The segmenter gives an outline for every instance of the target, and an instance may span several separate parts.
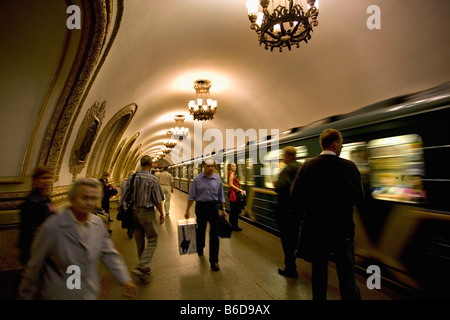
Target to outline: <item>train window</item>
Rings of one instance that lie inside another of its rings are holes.
[[[186,179],[187,177],[187,166],[185,165],[184,164],[181,168],[181,176],[179,177]]]
[[[188,165],[188,179],[191,180],[194,178],[193,173],[193,169],[194,165],[193,164],[189,164],[191,165]]]
[[[254,165],[255,161],[251,158],[250,157],[245,159],[246,163],[246,168],[245,173],[246,171],[246,177],[247,185],[249,186],[253,186],[255,185],[254,176]]]
[[[220,164],[217,164],[216,169],[216,173],[220,176],[223,183],[227,183],[226,178],[227,180],[226,175],[227,168],[226,164],[222,164],[224,163]]]
[[[369,162],[367,152],[367,142],[354,142],[356,143],[343,144],[343,147],[341,151],[340,157],[350,160],[355,163],[359,170],[362,176],[364,175],[368,175],[370,171]]]
[[[345,159],[350,160],[355,163],[361,175],[362,182],[366,190],[369,186],[369,179],[370,169],[367,150],[367,142],[356,142],[355,143],[343,144],[343,147],[341,151],[340,157]]]
[[[266,159],[267,163],[264,164],[266,172],[270,172],[270,174],[264,176],[264,184],[266,188],[274,188],[273,182],[278,179],[279,173],[284,169],[285,165],[282,158],[282,149],[278,149],[280,150],[276,150],[268,152]],[[306,146],[303,145],[295,147],[296,151],[296,160],[301,163],[303,163],[308,155],[308,151]],[[274,168],[267,160],[277,160],[277,163]]]
[[[192,179],[193,179],[200,173],[198,167],[199,169],[199,165],[194,163],[193,165],[192,172]]]
[[[422,178],[424,174],[423,148],[421,137],[415,134],[404,135],[373,140],[368,143],[368,147],[370,168],[370,179],[373,198],[379,199],[412,203],[426,201],[426,195],[422,185]]]
[[[245,165],[243,164],[237,164],[236,174],[237,174],[239,181],[239,182],[241,186],[246,184],[245,169]]]

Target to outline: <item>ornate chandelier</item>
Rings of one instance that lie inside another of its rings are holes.
[[[167,146],[162,146],[160,149],[161,153],[162,151],[164,155],[169,153],[171,152],[171,148],[165,147]]]
[[[266,50],[277,48],[282,52],[282,48],[286,47],[290,50],[295,45],[298,49],[301,41],[308,42],[311,38],[312,28],[318,26],[317,16],[319,12],[318,7],[318,1],[314,0],[248,0],[246,4],[248,9],[248,15],[251,22],[250,28],[257,32],[260,45],[264,43]],[[258,12],[258,1],[262,8],[262,12]]]
[[[211,86],[211,82],[208,80],[201,79],[194,82],[194,89],[196,90],[197,100],[195,101],[193,100],[189,101],[189,111],[191,115],[193,115],[194,120],[199,120],[201,121],[206,120],[212,120],[217,109],[217,101],[209,98],[209,90]]]
[[[174,118],[176,125],[175,127],[170,129],[170,130],[172,134],[175,139],[178,138],[180,141],[184,139],[189,133],[189,129],[184,127],[183,126],[185,118],[185,116],[183,115],[176,115]]]
[[[170,149],[175,147],[177,143],[178,142],[174,139],[172,139],[172,134],[174,133],[170,130],[169,129],[166,133],[167,139],[163,141],[163,144],[165,147]]]

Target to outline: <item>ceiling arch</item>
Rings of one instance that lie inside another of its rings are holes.
[[[124,135],[129,136],[138,131],[142,133],[136,141],[142,144],[142,153],[152,153],[161,145],[167,129],[173,127],[173,115],[186,114],[185,126],[193,133],[195,123],[188,115],[187,102],[195,97],[193,82],[198,79],[207,79],[212,82],[211,97],[218,101],[218,110],[213,121],[202,122],[203,132],[216,127],[224,133],[226,129],[276,128],[281,131],[336,114],[345,113],[389,97],[421,90],[448,81],[449,72],[441,67],[448,64],[450,25],[443,12],[448,12],[449,4],[445,1],[436,1],[434,10],[424,10],[422,1],[377,1],[381,11],[381,30],[369,30],[365,24],[369,16],[366,11],[373,1],[320,1],[319,26],[315,28],[310,41],[291,51],[270,52],[259,46],[256,34],[250,27],[244,0],[150,1],[136,1],[125,3],[123,19],[113,47],[91,91],[91,96],[106,96],[120,104],[125,98],[134,101],[141,107]],[[411,31],[419,19],[423,25]]]

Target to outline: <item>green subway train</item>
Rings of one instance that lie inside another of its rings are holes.
[[[273,184],[283,167],[281,151],[285,146],[294,146],[297,151],[297,161],[302,162],[321,153],[318,136],[326,128],[333,128],[341,131],[344,141],[341,157],[352,160],[360,170],[365,192],[364,204],[354,210],[354,219],[356,227],[355,245],[356,265],[363,274],[369,265],[377,265],[381,270],[382,285],[392,285],[418,299],[450,299],[450,114],[450,82],[438,87],[412,94],[387,99],[346,114],[332,116],[307,125],[282,132],[276,137],[267,136],[259,141],[251,141],[233,150],[222,150],[212,155],[207,155],[171,166],[170,171],[175,179],[175,188],[188,193],[192,181],[202,170],[202,159],[213,155],[218,161],[217,171],[223,181],[226,195],[227,164],[233,162],[237,164],[237,175],[241,185],[247,192],[246,207],[240,218],[274,234],[278,234],[278,228],[274,215],[276,200]]]

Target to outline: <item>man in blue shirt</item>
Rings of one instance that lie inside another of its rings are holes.
[[[213,159],[207,159],[204,164],[204,171],[194,178],[189,194],[185,218],[188,219],[190,215],[189,211],[194,201],[196,201],[195,211],[197,219],[197,249],[199,256],[203,256],[203,249],[205,245],[205,235],[207,221],[210,225],[209,244],[210,255],[209,259],[212,271],[219,271],[220,267],[218,263],[219,245],[219,236],[218,232],[219,220],[218,208],[221,203],[222,216],[226,216],[225,205],[225,200],[222,182],[220,178],[214,171],[216,164]]]

